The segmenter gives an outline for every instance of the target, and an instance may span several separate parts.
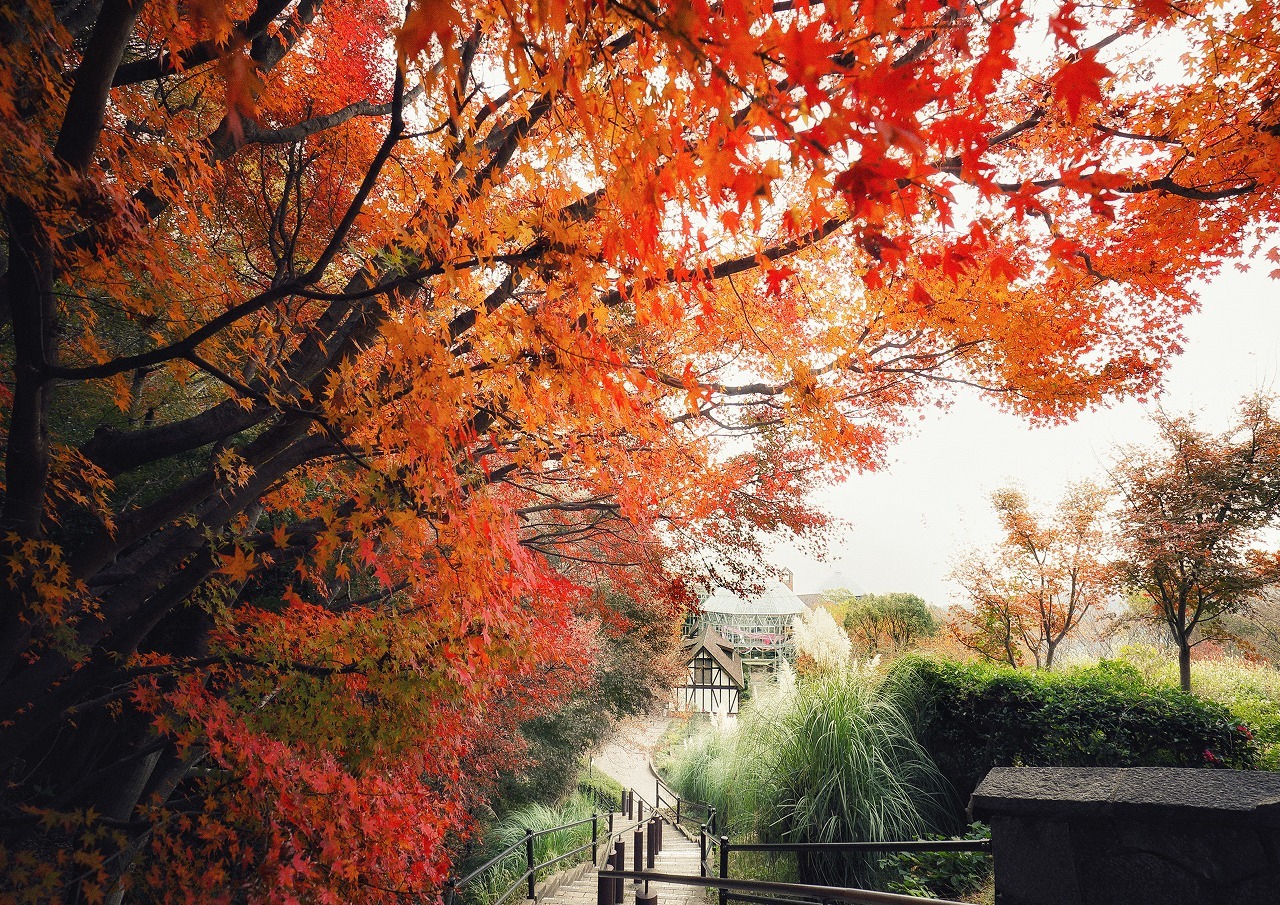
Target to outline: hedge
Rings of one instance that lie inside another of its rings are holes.
[[[1249,730],[1235,722],[1226,707],[1168,687],[1148,684],[1127,664],[1104,661],[1096,667],[1065,672],[1029,672],[983,663],[960,663],[911,655],[897,660],[886,679],[907,699],[920,739],[964,804],[987,772],[994,766],[1140,766],[1255,768],[1258,755]]]

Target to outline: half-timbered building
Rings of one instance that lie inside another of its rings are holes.
[[[674,689],[676,707],[681,710],[708,713],[721,713],[736,714],[739,709],[741,695],[745,682],[741,657],[733,645],[709,626],[696,637],[685,642],[683,648],[687,662],[686,682]]]

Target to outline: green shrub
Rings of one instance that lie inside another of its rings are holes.
[[[1270,770],[1280,770],[1280,670],[1268,665],[1230,657],[1217,659],[1197,660],[1194,665],[1193,690],[1197,695],[1225,705],[1238,723],[1247,726],[1254,737],[1258,750],[1258,767]],[[1149,647],[1133,645],[1121,649],[1123,664],[1149,682],[1175,686],[1179,683],[1176,660]]]
[[[896,661],[887,682],[912,702],[917,731],[936,763],[964,801],[993,765],[1222,767],[1253,768],[1257,759],[1255,745],[1226,707],[1170,687],[1148,684],[1129,664],[1113,663],[1061,673],[1019,671],[986,663],[962,663],[909,656]]]
[[[619,809],[624,788],[618,781],[592,767],[578,777],[576,794],[591,801],[598,811],[605,813]]]
[[[991,877],[993,865],[991,855],[983,852],[900,852],[881,859],[880,866],[885,872],[899,875],[887,883],[888,891],[921,897],[955,899],[971,895],[984,887]],[[973,823],[963,835],[949,837],[935,836],[927,837],[936,840],[977,840],[990,839],[990,828],[983,823]]]

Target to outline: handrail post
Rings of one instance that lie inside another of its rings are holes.
[[[715,834],[717,829],[717,815],[716,808],[712,807],[708,807],[708,818],[707,827],[712,834]]]
[[[532,828],[526,828],[525,846],[528,874],[528,898],[532,899],[536,898],[536,876],[534,854],[534,838]]]
[[[615,844],[615,856],[614,861],[618,872],[625,871],[625,843],[620,837]],[[624,898],[623,879],[619,877],[614,880],[614,899],[615,905],[622,905]]]
[[[729,842],[728,835],[720,835],[720,879],[727,879],[729,868]],[[720,905],[727,905],[728,891],[725,887],[721,887],[719,893],[719,899]]]
[[[639,821],[644,819],[644,803],[642,799],[635,802],[636,810],[635,819]]]
[[[633,857],[633,869],[637,872],[644,870],[645,840],[645,835],[641,826],[637,825],[633,835],[633,844],[634,848]]]
[[[593,809],[592,818],[592,863],[593,867],[597,863],[598,853],[598,826],[599,816]]]
[[[659,809],[661,804],[661,780],[655,776],[655,810]]]
[[[598,873],[597,894],[597,905],[613,905],[613,880],[603,872]],[[606,871],[612,870],[612,857],[606,863]]]
[[[649,847],[647,861],[647,866],[650,870],[654,869],[655,865],[656,856],[659,850],[659,846],[656,833],[656,827],[657,819],[656,817],[645,826],[649,837]]]
[[[675,822],[678,826],[680,822],[681,816],[681,799],[677,794],[675,802]]]
[[[707,874],[707,837],[708,825],[704,823],[700,828],[699,842],[700,858],[700,877],[706,878]]]

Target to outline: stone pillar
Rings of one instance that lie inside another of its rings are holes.
[[[997,905],[1232,905],[1280,901],[1280,773],[1208,769],[1142,768],[998,768],[993,769],[976,789],[970,807],[972,815],[991,824]]]

